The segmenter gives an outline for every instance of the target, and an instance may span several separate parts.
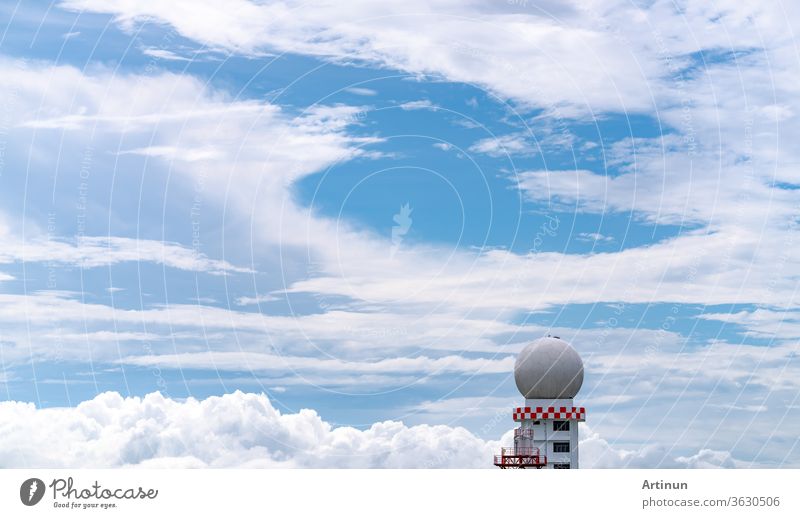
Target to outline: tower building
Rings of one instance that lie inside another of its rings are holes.
[[[514,374],[517,387],[524,398],[524,405],[513,410],[513,420],[520,425],[514,431],[514,446],[501,448],[500,455],[495,455],[494,464],[502,468],[537,468],[570,469],[578,468],[578,423],[585,420],[585,408],[574,406],[573,399],[581,388],[584,376],[583,362],[575,349],[559,337],[547,336],[533,341],[522,350],[515,361]]]

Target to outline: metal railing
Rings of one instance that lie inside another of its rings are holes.
[[[539,448],[531,447],[502,447],[501,450],[500,456],[506,457],[515,456],[539,456],[540,452]]]
[[[516,428],[514,431],[514,435],[515,439],[533,439],[533,429],[529,428]]]
[[[537,468],[541,468],[547,465],[547,456],[541,456],[538,454],[528,455],[521,454],[515,455],[507,455],[503,454],[494,456],[494,465],[503,468],[524,468],[528,467]]]

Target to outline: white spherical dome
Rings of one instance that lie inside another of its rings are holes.
[[[559,338],[549,336],[535,340],[524,348],[517,357],[514,370],[516,384],[521,394],[527,399],[552,399],[573,398],[579,391],[583,383],[584,373],[583,363],[577,351],[565,341]]]

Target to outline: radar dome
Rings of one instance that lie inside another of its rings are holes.
[[[548,336],[535,340],[524,348],[517,357],[514,369],[514,374],[517,387],[522,395],[527,399],[560,399],[573,398],[581,388],[584,376],[583,362],[577,351],[566,342],[557,337]]]

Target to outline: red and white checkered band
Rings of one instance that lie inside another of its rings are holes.
[[[584,407],[518,407],[514,409],[513,416],[513,421],[549,419],[571,420],[584,421],[586,412]]]

